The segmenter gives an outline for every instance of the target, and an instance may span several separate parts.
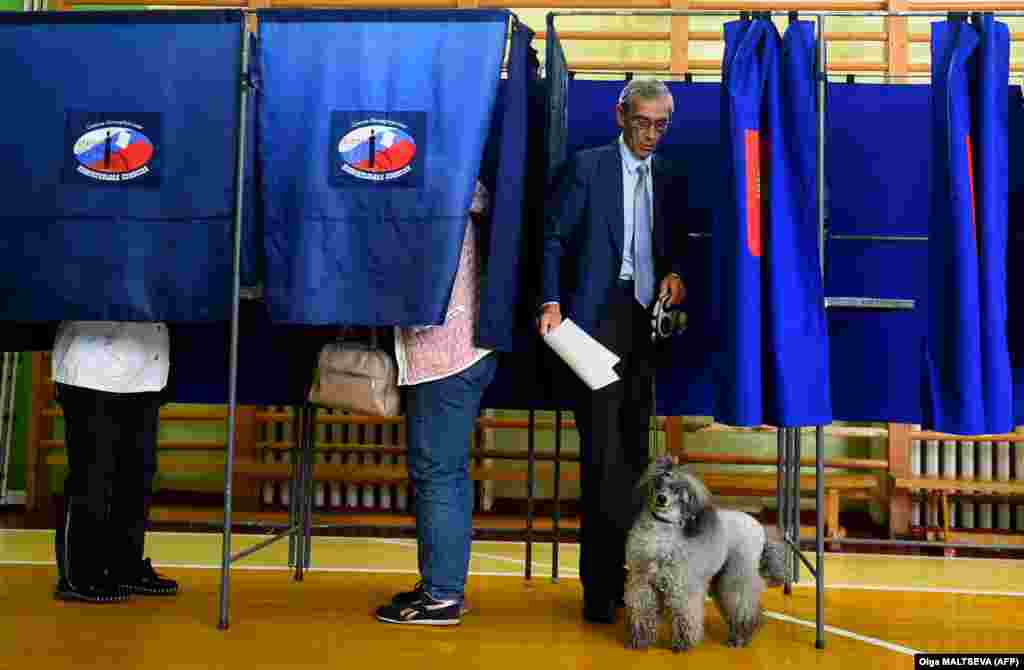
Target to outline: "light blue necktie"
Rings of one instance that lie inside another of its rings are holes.
[[[654,286],[653,255],[651,243],[651,209],[647,186],[648,167],[642,163],[637,169],[637,180],[634,195],[634,224],[633,257],[635,290],[634,294],[638,302],[646,309],[652,303],[654,295]]]

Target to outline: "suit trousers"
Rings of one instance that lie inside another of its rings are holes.
[[[58,384],[57,393],[65,416],[65,441],[69,470],[65,484],[64,505],[56,527],[55,548],[59,575],[73,586],[100,584],[121,577],[129,579],[136,575],[143,561],[144,539],[152,497],[156,464],[157,431],[162,394],[158,392],[120,394]]]
[[[581,443],[581,488],[580,575],[586,602],[600,603],[620,599],[624,590],[626,536],[644,501],[635,486],[650,462],[649,427],[653,406],[654,356],[649,315],[634,299],[632,282],[620,281],[610,294],[605,317],[592,335],[622,359],[615,369],[621,380],[593,392],[579,381],[577,385],[575,416]]]

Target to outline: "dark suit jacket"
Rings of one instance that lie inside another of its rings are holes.
[[[610,292],[616,284],[620,272],[624,247],[624,217],[623,170],[619,144],[617,140],[611,144],[578,152],[569,161],[548,203],[545,218],[543,278],[540,304],[555,301],[560,302],[563,317],[570,318],[584,330],[596,336],[596,325],[602,321]],[[672,271],[685,278],[681,263],[682,246],[686,237],[683,216],[687,191],[686,179],[671,164],[655,155],[652,162],[653,188],[653,246],[656,281],[660,281]]]

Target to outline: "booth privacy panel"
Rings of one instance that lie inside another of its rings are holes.
[[[259,157],[265,224],[266,296],[271,317],[276,322],[321,324],[404,325],[440,324],[444,319],[496,95],[509,17],[507,11],[266,11],[260,13],[262,95],[258,123]]]
[[[830,84],[828,90],[826,120],[826,175],[828,190],[828,225],[830,234],[927,235],[931,210],[931,136],[930,109],[931,87],[926,85],[870,84]]]
[[[5,205],[0,214],[0,296],[6,320],[42,321],[63,319],[134,320],[215,320],[229,318],[231,263],[231,228],[234,206],[242,25],[240,12],[185,12],[49,13],[0,15],[0,72],[10,101],[0,109],[0,188]]]

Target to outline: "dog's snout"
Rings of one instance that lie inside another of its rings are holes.
[[[656,504],[660,506],[664,506],[668,503],[668,499],[666,495],[662,494],[658,494],[656,497]]]

